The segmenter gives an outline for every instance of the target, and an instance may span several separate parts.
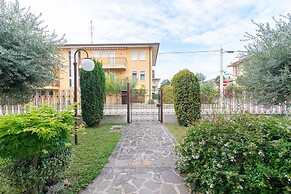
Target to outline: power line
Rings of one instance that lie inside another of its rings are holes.
[[[201,53],[216,52],[220,52],[220,50],[201,50],[199,51],[179,51],[165,52],[160,52],[157,54],[186,54],[197,53]]]
[[[164,52],[160,52],[157,54],[189,54],[204,53],[218,53],[222,51],[220,50],[201,50],[197,51],[178,51]],[[235,50],[237,51],[231,50],[226,50],[222,52],[227,53],[234,53],[245,52],[247,51]]]

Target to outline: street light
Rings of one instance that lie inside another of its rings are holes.
[[[220,53],[220,83],[219,81],[220,85],[219,83],[220,97],[220,107],[222,111],[223,99],[223,71],[224,73],[223,68],[223,53],[233,53],[236,51],[224,51],[222,47],[221,46]]]
[[[74,106],[75,113],[75,117],[76,119],[78,115],[77,114],[77,79],[78,79],[77,74],[77,68],[76,55],[79,51],[83,51],[85,52],[87,56],[86,58],[82,60],[81,64],[81,68],[85,70],[86,71],[92,71],[94,69],[95,65],[93,61],[89,58],[88,52],[84,49],[77,49],[74,54],[74,63],[73,61],[74,69],[74,100],[75,108]],[[75,120],[74,126],[75,144],[76,146],[78,143],[77,124],[77,120]]]

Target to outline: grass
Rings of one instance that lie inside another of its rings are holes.
[[[67,170],[66,170],[64,178],[68,179],[70,183],[69,187],[67,187],[60,193],[77,193],[82,190],[86,188],[92,181],[101,171],[103,167],[108,161],[108,159],[115,147],[119,140],[121,136],[121,132],[111,132],[109,131],[113,124],[104,124],[97,128],[87,128],[79,132],[78,140],[80,145],[73,146],[73,151],[74,157]],[[2,182],[0,177],[0,193],[11,193],[12,190],[9,190],[9,187]],[[4,161],[0,159],[0,171],[3,166]],[[72,143],[74,137],[72,135]]]
[[[180,126],[179,124],[173,124],[168,123],[164,125],[169,129],[169,130],[175,138],[178,143],[180,143],[182,139],[186,136],[187,128],[187,127]]]
[[[108,159],[115,147],[119,140],[121,136],[121,132],[109,132],[109,130],[112,126],[112,124],[104,124],[97,128],[86,128],[79,136],[79,145],[73,147],[74,158],[66,171],[65,176],[70,182],[70,186],[63,191],[65,193],[76,193],[81,190],[86,188],[92,181],[101,171],[103,167],[108,161]]]

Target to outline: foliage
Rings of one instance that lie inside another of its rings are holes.
[[[157,100],[159,100],[160,96],[159,94],[152,94],[152,99]]]
[[[206,76],[205,75],[201,73],[197,73],[196,76],[199,82],[204,82],[206,78]]]
[[[206,104],[210,104],[215,103],[215,101],[219,95],[218,89],[215,89],[215,87],[213,83],[207,82],[206,83],[202,83],[200,84],[201,98],[202,103]]]
[[[171,85],[167,85],[163,87],[163,103],[166,104],[174,104],[173,88]]]
[[[85,70],[81,70],[80,73],[81,98],[81,102],[82,116],[83,120],[86,124],[86,125],[90,127],[98,125],[103,117],[103,112],[105,96],[105,75],[101,65],[97,60],[93,59],[95,64],[95,67],[93,71],[87,72]]]
[[[148,104],[155,104],[155,101],[153,99],[149,99],[148,102]]]
[[[170,79],[164,79],[161,83],[160,88],[162,88],[163,90],[164,86],[170,85],[172,83],[168,80]]]
[[[127,85],[128,81],[130,84],[130,88],[135,88],[136,86],[136,81],[132,80],[130,82],[127,80],[129,79],[125,79],[107,76],[106,79],[106,95],[121,95],[121,91],[126,90],[127,90]]]
[[[258,103],[263,104],[268,106],[282,104],[287,101],[290,102],[291,98],[291,46],[291,14],[286,16],[282,16],[278,21],[274,17],[275,25],[273,28],[268,23],[264,24],[262,23],[258,24],[253,22],[257,27],[256,34],[252,35],[248,33],[245,34],[246,40],[250,42],[245,47],[247,52],[242,54],[244,66],[243,65],[244,74],[238,79],[238,83],[243,86],[244,86],[246,91],[249,96],[255,97]]]
[[[3,0],[0,0],[0,82],[0,96],[6,95],[11,96],[23,96],[29,97],[36,88],[45,86],[47,82],[53,81],[56,74],[56,69],[61,67],[61,57],[57,47],[65,42],[63,38],[58,38],[55,33],[49,33],[47,29],[40,20],[40,16],[36,16],[25,9],[19,7],[18,0],[14,3],[7,3]]]
[[[177,150],[180,160],[178,163],[178,167],[181,172],[187,174],[186,181],[193,191],[200,193],[288,193],[291,189],[290,185],[291,181],[291,154],[290,150],[291,144],[290,140],[291,136],[291,123],[289,118],[277,118],[244,114],[227,117],[223,116],[215,117],[211,119],[204,119],[188,130],[187,135],[182,141]]]
[[[1,173],[2,179],[8,184],[22,192],[26,191],[31,192],[42,189],[43,185],[49,181],[53,181],[63,173],[70,160],[71,153],[71,149],[68,142],[69,132],[72,130],[74,119],[70,111],[64,111],[60,113],[56,112],[53,108],[47,107],[43,107],[31,110],[26,113],[13,116],[2,116],[0,122],[0,157],[9,161]]]
[[[180,125],[184,126],[188,126],[200,118],[201,107],[200,94],[200,86],[197,78],[193,73],[188,70],[181,70],[173,77],[172,82],[174,98],[174,104],[175,112],[177,116],[177,119]]]
[[[230,84],[225,88],[224,95],[228,97],[234,97],[238,99],[242,97],[243,93],[243,91],[241,87],[235,84],[232,83]]]
[[[70,184],[69,186],[64,189],[61,193],[77,193],[86,188],[101,171],[103,167],[108,161],[108,159],[115,147],[121,136],[121,132],[113,132],[109,131],[113,124],[107,124],[105,125],[101,125],[97,128],[86,128],[83,132],[79,134],[79,139],[80,145],[73,147],[74,160],[70,164],[68,168],[65,173],[65,178],[67,178]]]
[[[144,85],[142,85],[139,89],[131,88],[131,95],[137,97],[144,97],[146,95],[147,91]]]

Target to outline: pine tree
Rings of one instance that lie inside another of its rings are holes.
[[[83,120],[86,124],[86,125],[90,127],[97,126],[100,122],[103,117],[103,113],[105,94],[105,75],[101,65],[98,61],[94,59],[95,66],[94,70],[90,72],[86,72],[85,70],[81,70],[80,73],[81,98],[81,102],[82,116]]]

